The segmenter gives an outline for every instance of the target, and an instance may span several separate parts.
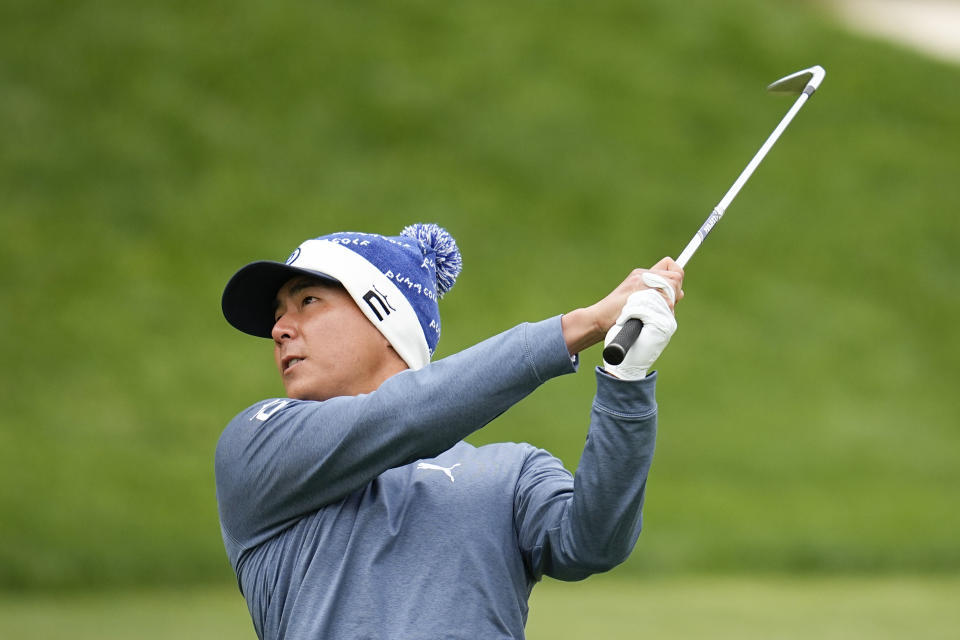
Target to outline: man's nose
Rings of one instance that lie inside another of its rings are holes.
[[[295,323],[289,314],[284,314],[276,321],[272,329],[271,334],[274,341],[278,344],[285,340],[291,339],[295,337],[297,332]]]

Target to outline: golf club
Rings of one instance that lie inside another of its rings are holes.
[[[825,70],[818,65],[794,73],[777,80],[767,87],[768,92],[800,96],[793,105],[710,214],[676,260],[677,264],[684,268],[706,237],[724,214],[726,210],[757,167],[806,101],[819,87],[825,75]],[[620,332],[603,350],[603,359],[613,365],[620,364],[639,335],[643,325],[639,319],[630,319],[624,325]]]

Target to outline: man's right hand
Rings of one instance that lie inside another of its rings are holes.
[[[684,274],[683,269],[672,259],[666,256],[650,269],[635,269],[612,292],[590,307],[575,310],[563,316],[562,323],[564,336],[570,354],[575,354],[604,340],[610,330],[616,323],[630,296],[639,291],[654,289],[659,289],[658,293],[671,311],[684,296],[682,286]],[[644,274],[656,275],[668,284],[674,291],[671,297],[666,287],[646,284]]]

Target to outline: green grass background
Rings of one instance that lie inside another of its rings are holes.
[[[818,4],[782,0],[537,2],[322,1],[74,2],[0,1],[0,425],[0,595],[228,585],[232,578],[218,534],[211,456],[220,430],[234,413],[261,398],[282,394],[267,344],[231,331],[219,313],[219,292],[234,270],[252,259],[282,259],[304,238],[346,228],[392,234],[413,221],[438,221],[457,237],[466,265],[456,288],[444,299],[440,358],[515,324],[592,303],[634,268],[677,254],[786,110],[791,100],[765,95],[764,84],[793,70],[821,63],[829,75],[689,266],[677,335],[659,363],[661,427],[639,547],[618,577],[728,574],[949,578],[960,571],[960,406],[959,401],[960,69],[840,29]],[[582,372],[550,383],[471,441],[522,440],[546,447],[575,470],[592,391],[597,348],[584,353]]]

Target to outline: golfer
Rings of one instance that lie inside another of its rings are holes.
[[[682,297],[683,270],[667,257],[650,270],[637,270],[594,305],[537,322],[519,325],[452,356],[430,362],[440,334],[439,298],[449,291],[461,269],[461,257],[452,236],[435,225],[412,225],[393,237],[362,233],[336,233],[303,242],[285,263],[255,262],[240,269],[225,287],[221,305],[227,321],[242,332],[273,340],[274,359],[287,396],[259,401],[232,419],[218,441],[215,463],[216,485],[223,542],[260,639],[523,639],[531,588],[544,576],[575,581],[616,566],[628,557],[640,533],[642,503],[656,432],[655,373],[649,369],[676,329],[672,306]],[[622,364],[596,368],[597,385],[583,451],[575,477],[550,453],[529,444],[506,443],[475,447],[463,441],[551,378],[576,371],[579,351],[612,336],[629,317],[641,318],[646,327]]]

